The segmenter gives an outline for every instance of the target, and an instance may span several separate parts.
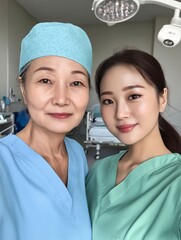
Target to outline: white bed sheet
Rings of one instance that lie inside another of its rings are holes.
[[[98,125],[91,127],[89,131],[89,136],[91,140],[105,142],[111,142],[109,141],[117,142],[119,143],[120,141],[114,136],[112,134],[105,126],[96,126]]]

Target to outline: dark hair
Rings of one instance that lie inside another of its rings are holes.
[[[26,79],[26,74],[28,67],[21,73],[21,75],[19,77],[19,84],[24,86]]]
[[[106,59],[101,63],[97,69],[95,76],[95,88],[100,100],[100,87],[101,81],[106,72],[111,68],[120,64],[125,65],[130,65],[134,67],[143,77],[146,81],[156,89],[158,95],[161,95],[167,86],[164,74],[161,66],[159,62],[151,55],[145,52],[139,50],[133,49],[125,49],[114,54],[110,57]],[[181,137],[171,124],[169,124],[159,113],[159,127],[162,138],[166,147],[172,152],[176,152],[181,154]]]

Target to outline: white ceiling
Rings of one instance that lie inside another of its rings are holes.
[[[50,21],[70,22],[78,25],[85,24],[94,24],[103,23],[96,18],[94,14],[91,10],[93,0],[15,0],[39,22]],[[174,13],[173,9],[168,8],[157,5],[151,4],[145,4],[140,6],[139,12],[129,21],[147,21],[155,18],[155,16],[167,16],[172,17]],[[181,2],[181,0],[177,1]],[[167,1],[169,0],[164,0]]]

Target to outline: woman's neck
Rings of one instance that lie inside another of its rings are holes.
[[[162,155],[171,153],[167,147],[165,145],[161,137],[161,135],[158,135],[158,136],[154,138],[154,142],[153,140],[150,141],[149,139],[142,141],[139,142],[130,146],[129,145],[129,150],[127,156],[130,161],[135,163],[139,164],[151,158]]]
[[[45,131],[43,131],[38,128],[33,128],[29,123],[23,130],[16,134],[19,137],[28,145],[35,151],[43,157],[49,164],[66,185],[67,181],[68,173],[68,155],[64,141],[65,135],[66,134],[58,134],[52,133]]]
[[[155,141],[150,141],[149,139],[143,140],[134,144],[129,146],[128,150],[124,156],[121,159],[118,164],[117,173],[116,184],[118,184],[123,181],[132,170],[145,161],[154,157],[163,155],[171,153],[166,147],[164,144],[162,139],[160,135],[156,135],[158,136],[153,140]]]

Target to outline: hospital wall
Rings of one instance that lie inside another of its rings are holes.
[[[20,42],[23,37],[37,21],[31,16],[14,0],[0,0],[0,98],[5,95],[8,96],[9,92],[9,87],[14,88],[16,95],[20,97],[21,95],[19,90],[18,81],[18,64],[19,60]]]
[[[132,47],[140,49],[152,54],[158,59],[163,67],[170,90],[170,103],[174,108],[169,107],[166,112],[165,116],[174,124],[181,133],[181,99],[180,95],[181,89],[181,43],[174,48],[165,48],[157,41],[157,34],[162,25],[170,23],[170,18],[159,17],[152,21],[142,22],[137,22],[129,21],[109,27],[106,24],[102,23],[94,25],[81,25],[88,34],[92,42],[93,48],[93,71],[91,79],[92,85],[92,89],[90,93],[90,101],[88,107],[89,110],[93,104],[98,103],[98,99],[94,90],[94,77],[95,71],[99,63],[114,52],[124,47]],[[14,0],[0,0],[0,58],[0,71],[1,75],[0,82],[0,99],[4,94],[8,95],[9,87],[14,88],[17,96],[21,97],[17,83],[20,42],[22,38],[31,28],[37,21],[30,15]]]

